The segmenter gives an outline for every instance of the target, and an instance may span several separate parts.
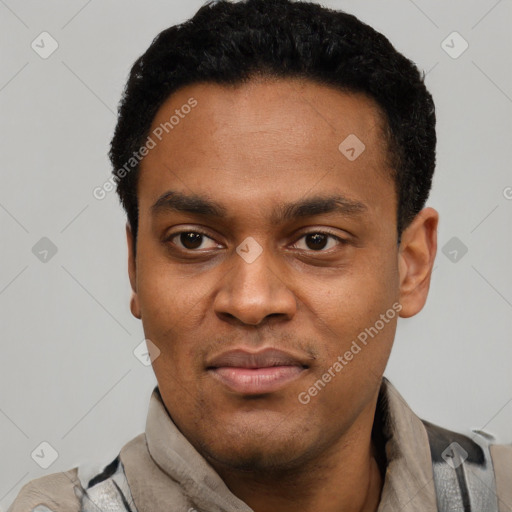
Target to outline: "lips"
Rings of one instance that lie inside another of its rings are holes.
[[[207,371],[215,378],[231,390],[237,393],[248,395],[263,394],[275,392],[299,377],[309,368],[305,359],[274,348],[269,348],[256,352],[243,349],[238,349],[227,351],[215,357],[207,363]]]

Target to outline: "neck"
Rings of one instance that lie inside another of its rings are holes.
[[[264,473],[242,472],[214,464],[215,468],[230,490],[256,512],[318,512],[375,512],[379,504],[383,480],[376,458],[376,449],[371,436],[375,407],[358,419],[358,425],[355,425],[333,445],[313,459],[303,462],[298,468]],[[362,429],[361,424],[367,426]]]

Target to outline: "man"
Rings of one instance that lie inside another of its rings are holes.
[[[126,211],[132,314],[141,319],[158,384],[152,394],[145,433],[130,441],[100,474],[85,477],[79,467],[25,484],[9,512],[134,511],[212,512],[365,511],[512,511],[512,446],[493,445],[484,432],[463,436],[418,419],[384,375],[399,318],[415,316],[426,302],[437,245],[438,212],[426,205],[435,165],[435,115],[433,102],[415,65],[398,53],[385,38],[350,15],[301,2],[250,0],[206,4],[190,21],[163,31],[133,66],[122,101],[110,153],[119,195]]]

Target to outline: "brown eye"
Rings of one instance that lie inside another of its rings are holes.
[[[311,232],[303,235],[296,243],[299,249],[312,251],[319,252],[326,252],[337,245],[343,245],[347,243],[346,241],[341,238],[330,233],[324,232]],[[300,247],[299,241],[301,241],[304,240],[303,247]]]
[[[320,233],[310,234],[306,235],[306,244],[310,249],[315,250],[319,250],[324,249],[328,240],[328,236],[324,234]]]
[[[175,233],[168,238],[168,241],[180,249],[197,252],[198,249],[210,249],[218,247],[213,240],[205,234],[197,231],[183,231]],[[209,247],[206,245],[208,241],[212,242],[212,246]]]
[[[203,235],[198,233],[190,232],[186,233],[182,233],[178,236],[180,236],[180,241],[186,249],[196,249],[201,246],[203,237]]]

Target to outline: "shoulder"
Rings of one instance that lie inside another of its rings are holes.
[[[508,471],[510,476],[510,480],[512,483],[512,444],[491,444],[490,449],[491,455],[494,462],[494,465],[497,471]]]
[[[56,473],[44,476],[30,481],[23,486],[19,492],[15,500],[6,512],[81,512],[81,493],[82,489],[78,475],[78,468],[76,467],[65,472]]]
[[[428,434],[431,451],[434,462],[448,461],[446,459],[460,458],[460,463],[467,462],[483,465],[488,461],[493,467],[495,472],[512,471],[512,444],[498,444],[496,438],[487,432],[475,429],[464,433],[449,430],[433,424],[425,420],[422,420]]]
[[[441,509],[458,509],[459,505],[469,504],[476,505],[475,510],[496,511],[503,503],[512,508],[512,445],[497,444],[495,438],[488,433],[480,430],[472,430],[468,434],[452,431],[422,420],[428,435],[433,465],[435,485],[439,504],[443,505]],[[458,493],[454,493],[454,489],[458,489]]]
[[[89,480],[82,494],[82,507],[81,512],[96,512],[99,510],[111,510],[114,505],[116,510],[137,511],[126,476],[123,464],[119,455],[99,473]]]
[[[123,465],[119,455],[101,471],[84,479],[84,474],[80,475],[82,467],[76,467],[66,472],[52,474],[31,481],[23,486],[14,502],[7,512],[96,512],[100,510],[110,510],[113,505],[117,506],[116,510],[136,510],[125,474]]]
[[[501,444],[495,444],[490,446],[490,452],[493,464],[496,481],[496,487],[498,495],[502,504],[506,504],[512,511],[512,444],[505,445]]]

